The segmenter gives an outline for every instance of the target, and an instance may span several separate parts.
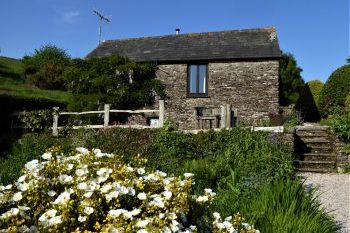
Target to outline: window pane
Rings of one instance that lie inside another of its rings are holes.
[[[195,65],[190,65],[190,93],[196,93],[197,91],[197,66]]]
[[[206,80],[207,70],[207,66],[205,65],[199,65],[199,88],[198,92],[201,93],[206,93]]]

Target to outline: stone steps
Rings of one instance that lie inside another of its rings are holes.
[[[330,153],[306,153],[299,155],[299,157],[300,160],[311,161],[331,161],[335,162],[336,158],[335,156]]]
[[[333,149],[334,145],[330,131],[330,127],[318,126],[304,126],[300,127],[296,127],[295,134],[295,145],[296,159],[293,163],[298,171],[317,172],[330,172],[335,170],[336,164],[336,159],[333,153]]]
[[[298,170],[303,169],[304,171],[311,170],[315,169],[328,171],[333,170],[335,169],[335,165],[336,165],[334,161],[312,161],[300,160],[296,160],[295,159],[294,164]]]

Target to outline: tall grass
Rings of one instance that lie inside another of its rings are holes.
[[[231,189],[221,190],[215,204],[218,211],[228,214],[239,210],[244,216],[262,232],[295,233],[320,233],[318,232],[327,233],[336,232],[339,228],[334,222],[327,212],[321,206],[313,190],[306,192],[300,180],[284,179],[279,179],[267,184],[259,190],[251,193],[241,192],[235,192]]]

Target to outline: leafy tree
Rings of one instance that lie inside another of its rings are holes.
[[[73,59],[65,69],[62,75],[66,84],[66,89],[70,91],[74,94],[74,100],[70,108],[76,110],[91,109],[95,109],[105,103],[111,104],[113,108],[138,108],[152,104],[154,94],[163,95],[163,87],[160,81],[155,79],[156,66],[149,63],[136,63],[124,57],[114,56],[100,58],[93,58],[85,60],[79,59]]]
[[[313,97],[313,99],[316,105],[319,106],[320,97],[324,84],[322,81],[318,80],[312,80],[308,82],[307,83],[308,87],[309,87]]]
[[[64,89],[64,81],[61,76],[62,73],[65,67],[69,62],[70,58],[66,51],[53,45],[45,45],[38,49],[35,49],[34,53],[30,56],[24,56],[22,60],[25,65],[25,72],[26,78],[29,83],[34,85],[40,88],[51,89]]]
[[[331,114],[338,109],[343,109],[345,106],[346,97],[350,91],[350,65],[344,65],[333,72],[325,84],[323,89],[321,93],[320,104],[323,116]]]
[[[279,91],[280,95],[279,100],[281,106],[287,106],[291,104],[295,104],[299,98],[300,94],[303,90],[304,86],[304,81],[301,76],[302,68],[298,67],[297,62],[292,54],[288,53],[284,53],[282,50],[282,56],[279,63]]]

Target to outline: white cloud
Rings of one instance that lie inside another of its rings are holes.
[[[74,22],[77,18],[79,15],[80,17],[80,12],[76,11],[68,11],[66,12],[61,12],[62,20],[65,22],[70,23]]]

